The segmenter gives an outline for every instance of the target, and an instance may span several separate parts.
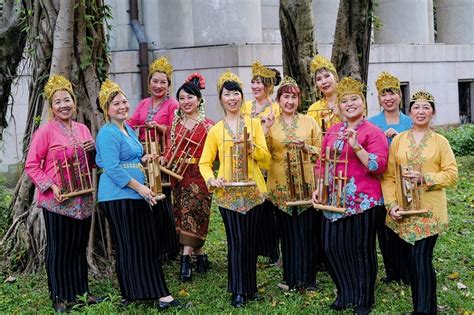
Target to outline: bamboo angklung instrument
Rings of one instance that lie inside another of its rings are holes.
[[[230,181],[226,181],[223,186],[230,187],[256,186],[256,184],[254,181],[250,180],[248,172],[249,153],[249,149],[250,145],[249,135],[247,131],[247,126],[243,125],[242,140],[238,139],[232,139],[232,145],[230,149],[230,154],[229,158],[230,162],[230,168],[231,172],[230,177]],[[224,153],[224,164],[226,159],[226,155]],[[224,151],[225,149],[225,142],[224,144]],[[226,141],[224,138],[224,142]]]
[[[196,153],[202,145],[206,137],[200,137],[198,141],[193,140],[196,132],[198,130],[197,125],[191,130],[184,127],[185,122],[184,121],[183,126],[178,134],[176,134],[174,143],[171,143],[170,149],[173,151],[170,158],[166,165],[166,168],[177,175],[183,177],[185,172],[191,161],[195,157]],[[200,124],[197,120],[195,124]],[[185,119],[193,119],[188,117]]]
[[[402,208],[397,212],[401,215],[405,215],[424,214],[430,211],[427,209],[422,209],[421,204],[421,191],[423,188],[423,183],[420,185],[418,185],[417,181],[412,181],[411,179],[404,176],[406,172],[414,169],[410,166],[397,165],[399,166],[396,168],[397,176],[397,181],[401,188],[402,198],[400,207]]]
[[[331,146],[326,146],[324,149],[324,156],[321,156],[319,160],[319,167],[316,173],[316,186],[319,191],[319,199],[320,203],[312,205],[317,209],[340,213],[346,213],[346,201],[345,188],[347,181],[348,149],[345,153],[343,158],[336,148],[331,151]],[[347,143],[344,137],[343,142]],[[342,153],[344,145],[342,146],[341,151]],[[342,164],[343,171],[340,169]],[[323,134],[327,134],[325,131]]]
[[[145,172],[147,179],[147,183],[149,187],[155,195],[155,200],[162,200],[166,198],[162,190],[161,171],[159,161],[158,157],[149,161],[146,162]],[[156,157],[160,156],[160,146],[157,135],[156,131],[156,127],[151,129],[145,127],[145,137],[144,150],[146,155],[151,155]],[[155,137],[152,136],[152,130],[155,130]]]
[[[312,204],[311,190],[315,187],[314,182],[314,176],[311,174],[308,175],[304,165],[311,164],[311,158],[310,154],[304,153],[302,148],[297,148],[296,146],[289,144],[286,157],[287,174],[288,178],[287,183],[290,194],[290,200],[286,202],[286,206],[302,206],[306,205],[308,206]]]
[[[60,181],[58,184],[60,191],[60,197],[65,199],[71,197],[77,196],[94,192],[96,188],[93,183],[92,175],[87,153],[83,148],[81,144],[70,144],[53,149],[53,163],[56,174]]]

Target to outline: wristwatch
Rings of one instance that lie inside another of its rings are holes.
[[[362,150],[362,148],[359,143],[357,146],[353,148],[354,153],[356,153]]]

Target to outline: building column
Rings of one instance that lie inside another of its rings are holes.
[[[437,41],[441,43],[450,44],[465,44],[470,45],[474,44],[474,0],[436,0],[437,33]]]
[[[375,30],[375,42],[378,44],[417,44],[434,43],[433,15],[432,0],[400,0],[396,1],[390,0],[379,0],[377,5],[375,14],[380,18],[383,25],[380,30]]]
[[[312,7],[315,24],[314,27],[315,38],[317,44],[332,44],[334,40],[334,36],[335,32],[337,16],[339,7],[339,0],[312,0]],[[331,56],[327,56],[328,58]]]

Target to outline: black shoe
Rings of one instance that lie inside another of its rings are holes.
[[[103,302],[109,299],[107,298],[109,297],[99,297],[91,295],[88,298],[87,303],[90,305],[98,304]]]
[[[208,271],[210,268],[210,263],[206,254],[202,254],[204,255],[196,255],[196,272],[200,273],[204,273]]]
[[[366,315],[370,314],[371,310],[372,309],[368,307],[358,306],[354,308],[354,314],[362,315]]]
[[[315,284],[317,283],[312,283],[314,284],[305,285],[305,290],[307,291],[314,292],[312,291],[317,291],[318,289],[317,285]]]
[[[268,260],[267,265],[270,266],[277,266],[279,261],[279,257],[277,256],[273,256],[275,257],[270,257]]]
[[[241,294],[232,294],[232,298],[231,305],[236,308],[240,308],[244,306],[245,302],[245,296]]]
[[[258,293],[254,293],[252,294],[247,294],[246,296],[246,300],[255,301],[263,300],[264,298],[260,295]]]
[[[191,261],[191,256],[187,255],[182,255],[180,261],[180,280],[184,282],[191,281],[192,276]]]
[[[63,313],[67,312],[67,306],[65,301],[57,300],[53,302],[53,308],[56,313]]]
[[[181,307],[181,303],[178,300],[174,299],[173,300],[169,302],[165,302],[159,301],[154,305],[161,310],[165,310],[172,307]]]
[[[119,303],[119,307],[121,308],[125,308],[133,303],[133,301],[123,298]]]
[[[338,311],[342,311],[346,309],[347,307],[337,305],[336,302],[333,302],[330,306],[329,304],[329,308],[331,308],[333,310]]]

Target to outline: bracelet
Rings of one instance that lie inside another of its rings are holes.
[[[357,147],[353,148],[354,153],[356,153],[362,150],[362,146],[361,148],[360,144],[358,144]]]

